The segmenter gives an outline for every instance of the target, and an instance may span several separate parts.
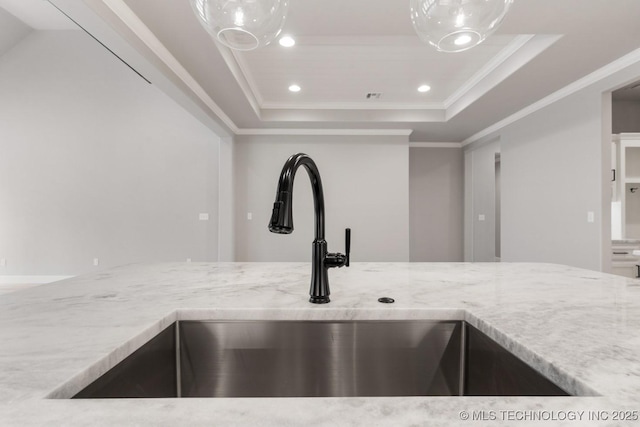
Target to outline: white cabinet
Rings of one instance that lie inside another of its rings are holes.
[[[640,239],[640,133],[627,133],[625,134],[614,135],[613,142],[616,147],[614,160],[618,168],[613,168],[615,172],[615,179],[613,183],[612,200],[612,235],[615,235],[615,224],[619,221],[620,235],[613,238],[630,239]]]
[[[620,264],[614,262],[612,266],[612,274],[613,274],[630,278],[638,278],[637,273],[637,269],[638,269],[637,265],[633,264]]]
[[[640,256],[636,254],[640,251],[640,240],[614,240],[612,243],[612,273],[618,275],[633,278],[637,278],[638,276],[640,261]]]
[[[611,213],[612,227],[611,233],[612,239],[612,273],[623,276],[637,278],[640,271],[640,211],[640,133],[626,133],[612,136],[612,209]]]

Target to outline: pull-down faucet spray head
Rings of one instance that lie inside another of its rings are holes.
[[[277,194],[272,213],[271,219],[268,227],[270,232],[282,234],[290,234],[294,231],[292,212],[292,194],[290,191],[280,190]]]

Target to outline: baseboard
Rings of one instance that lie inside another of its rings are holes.
[[[42,284],[49,283],[70,278],[75,276],[59,276],[37,275],[0,275],[0,285],[5,284]]]

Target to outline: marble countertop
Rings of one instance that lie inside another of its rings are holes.
[[[262,426],[379,425],[399,426],[420,425],[456,426],[461,425],[637,425],[640,408],[640,281],[591,271],[552,264],[510,263],[353,263],[351,267],[330,270],[332,303],[324,306],[307,303],[310,266],[306,263],[166,263],[127,266],[14,292],[0,296],[0,426],[165,426],[258,425]],[[421,397],[154,399],[76,400],[67,399],[177,319],[401,319],[442,318],[466,320],[577,397]],[[391,306],[376,302],[383,295],[397,300]],[[482,421],[465,420],[465,416],[486,419]]]

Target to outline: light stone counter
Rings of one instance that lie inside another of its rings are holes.
[[[171,263],[129,266],[0,295],[0,426],[211,426],[216,425],[285,426],[356,425],[369,426],[546,425],[640,425],[640,420],[622,421],[614,419],[623,409],[634,419],[640,410],[640,281],[557,265],[512,263],[486,264],[448,263],[354,263],[352,267],[330,270],[332,303],[320,306],[308,304],[309,263]],[[465,319],[571,393],[582,397],[404,397],[382,398],[255,398],[71,400],[67,399],[176,319],[397,319],[410,318]],[[395,298],[396,304],[382,305],[376,300],[384,295]],[[463,420],[462,410],[485,421]],[[553,419],[544,421],[519,421],[534,416]]]

